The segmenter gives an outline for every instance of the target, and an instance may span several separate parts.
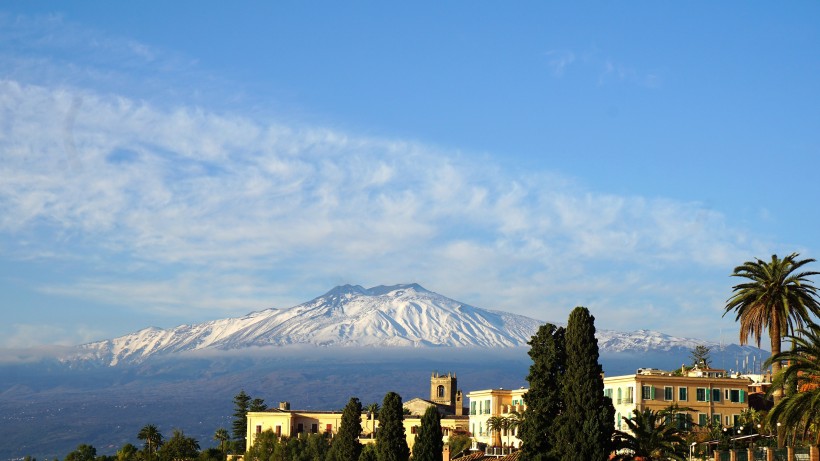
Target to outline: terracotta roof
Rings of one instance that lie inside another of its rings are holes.
[[[475,452],[469,455],[457,458],[451,461],[518,461],[520,458],[521,451],[519,450],[507,455],[502,457],[490,456],[484,454],[486,453],[479,451]]]

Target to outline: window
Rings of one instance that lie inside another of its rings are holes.
[[[411,434],[416,434],[417,432],[417,426],[412,426],[411,429]]]
[[[623,400],[622,395],[622,389],[620,388],[618,388],[617,393],[617,403],[620,404],[621,404]]]
[[[688,388],[686,387],[679,387],[679,395],[678,400],[683,401],[687,401],[688,399]]]
[[[643,387],[642,385],[642,399],[644,400],[648,400],[652,399],[652,394],[653,394],[651,386],[644,385]]]
[[[664,400],[668,401],[672,401],[673,399],[673,387],[669,386],[665,386],[667,387],[664,387]]]
[[[715,413],[713,414],[712,415],[712,421],[714,425],[719,426],[721,425],[721,414]]]
[[[445,388],[443,385],[439,385],[437,388],[437,397],[440,398],[441,398],[445,397]]]
[[[733,419],[733,426],[738,426],[740,423],[740,415],[738,414],[734,414],[736,415],[732,415]]]
[[[698,425],[702,427],[703,427],[707,426],[708,422],[708,415],[704,413],[699,413],[698,416]]]
[[[281,425],[277,425],[276,427],[275,425],[275,432],[276,436],[281,436]]]
[[[696,391],[696,401],[700,402],[704,402],[708,401],[708,390],[704,388],[697,388]]]
[[[487,399],[489,400],[485,400],[484,414],[490,414],[491,404],[491,400]]]
[[[676,425],[677,429],[682,430],[691,430],[691,420],[689,416],[685,414],[680,413],[675,415],[676,417]]]
[[[311,425],[311,433],[315,434],[318,433],[318,424],[315,424],[315,423]]]
[[[304,427],[303,423],[299,423],[297,426],[297,433],[301,433],[304,432]]]
[[[631,387],[627,387],[626,397],[624,402],[622,403],[630,403],[628,404],[634,403],[634,388],[630,386]]]
[[[257,425],[256,428],[256,434],[261,434],[262,430],[262,426],[261,425]]]
[[[715,402],[720,402],[721,400],[721,393],[720,389],[712,389],[712,401]]]
[[[733,403],[744,403],[745,401],[745,392],[742,390],[737,389],[733,389],[729,391],[727,391],[729,394],[729,401]]]
[[[609,398],[612,399],[612,389],[610,388],[606,388],[608,389],[604,389],[604,395]],[[513,404],[515,404],[514,402]]]
[[[616,417],[617,425],[617,429],[621,430],[622,420],[621,414],[622,413],[618,412]]]
[[[474,401],[472,401],[471,404],[470,414],[472,415],[476,415],[476,402]]]
[[[329,434],[330,433],[332,433],[332,424],[327,424],[326,426],[326,430],[325,432]]]

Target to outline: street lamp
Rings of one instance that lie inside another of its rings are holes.
[[[689,461],[692,461],[693,457],[693,452],[697,442],[692,442],[690,446]]]

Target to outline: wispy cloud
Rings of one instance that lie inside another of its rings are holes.
[[[89,261],[89,269],[62,283],[42,285],[42,291],[163,312],[207,308],[239,312],[297,299],[302,292],[318,293],[338,281],[372,284],[419,281],[452,296],[473,293],[482,306],[512,310],[547,319],[555,315],[544,306],[563,310],[590,298],[605,306],[627,299],[643,302],[665,293],[654,288],[664,267],[682,265],[693,270],[724,269],[749,254],[750,237],[728,225],[721,214],[695,203],[594,193],[554,175],[534,173],[527,177],[514,176],[498,164],[475,161],[419,143],[362,136],[319,127],[292,126],[274,121],[260,121],[238,114],[220,115],[192,107],[160,108],[145,102],[64,87],[52,88],[6,80],[0,83],[0,152],[0,233],[12,241],[26,242],[10,248],[3,258],[70,258]]]

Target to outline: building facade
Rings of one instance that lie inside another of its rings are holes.
[[[696,430],[709,424],[719,426],[730,427],[738,425],[742,412],[748,408],[748,394],[751,381],[747,378],[729,376],[724,370],[695,368],[678,376],[670,372],[647,368],[640,368],[634,374],[604,378],[604,394],[611,398],[616,411],[615,428],[622,430],[627,429],[622,417],[630,418],[635,410],[642,411],[647,408],[656,411],[668,409],[675,406],[679,409],[675,417],[679,427],[683,429]]]
[[[467,394],[469,405],[469,430],[476,444],[485,444],[489,446],[503,446],[520,447],[520,441],[517,436],[519,432],[517,428],[498,431],[493,431],[488,428],[490,418],[499,417],[511,420],[519,419],[525,409],[523,397],[527,389],[521,388],[516,390],[498,389],[493,389],[474,391]]]

